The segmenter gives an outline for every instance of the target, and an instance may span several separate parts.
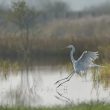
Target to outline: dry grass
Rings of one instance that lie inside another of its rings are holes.
[[[110,22],[110,16],[102,16],[100,17],[90,17],[82,18],[74,20],[70,19],[57,19],[50,22],[44,25],[39,27],[40,28],[35,28],[30,31],[30,40],[29,49],[30,57],[35,58],[33,57],[38,58],[35,56],[48,56],[65,57],[68,55],[67,52],[67,50],[63,49],[66,46],[70,44],[74,44],[76,48],[76,55],[75,53],[76,58],[80,56],[80,55],[84,50],[99,51],[100,55],[100,61],[106,61],[106,62],[110,61],[110,55],[109,57],[110,51],[108,51],[110,47]],[[7,57],[10,58],[21,58],[24,56],[25,52],[26,44],[26,40],[24,36],[20,36],[23,35],[18,31],[14,32],[14,31],[5,30],[1,29],[0,34],[0,57],[3,58]]]

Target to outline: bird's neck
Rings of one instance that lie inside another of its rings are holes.
[[[73,56],[74,52],[74,49],[72,48],[70,53],[70,57],[73,64],[75,61],[75,60]]]

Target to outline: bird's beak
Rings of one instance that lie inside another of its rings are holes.
[[[66,47],[60,49],[62,49],[63,50],[69,48],[67,45]]]
[[[67,45],[65,48],[69,48]]]

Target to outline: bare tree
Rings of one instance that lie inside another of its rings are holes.
[[[20,30],[22,31],[22,30],[26,32],[25,35],[26,39],[24,40],[26,40],[26,44],[24,48],[25,48],[25,53],[26,51],[25,55],[28,55],[29,51],[29,46],[30,48],[29,44],[30,46],[29,41],[29,32],[31,31],[29,31],[32,26],[34,26],[35,23],[36,13],[35,11],[27,6],[25,1],[19,1],[17,2],[12,2],[12,6],[10,16],[10,20],[19,27]]]

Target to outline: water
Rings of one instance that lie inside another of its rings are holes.
[[[7,105],[12,106],[16,105],[35,106],[46,106],[63,105],[73,103],[87,102],[92,100],[99,101],[97,100],[104,101],[109,101],[110,98],[108,98],[109,94],[109,88],[108,90],[104,90],[104,88],[100,85],[101,86],[96,86],[96,88],[93,87],[93,82],[91,76],[91,74],[88,74],[85,79],[85,77],[81,78],[80,76],[76,75],[73,76],[70,81],[66,83],[58,88],[55,88],[58,86],[54,84],[57,80],[67,77],[70,72],[67,71],[67,67],[66,69],[65,66],[34,66],[34,68],[30,70],[31,69],[20,70],[14,73],[11,71],[9,71],[9,74],[7,78],[4,78],[1,73],[0,82],[0,104],[3,105]]]

